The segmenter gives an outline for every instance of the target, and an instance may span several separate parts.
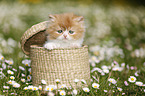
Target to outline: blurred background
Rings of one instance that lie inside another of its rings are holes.
[[[17,59],[23,57],[24,55],[21,50],[19,42],[21,37],[25,31],[33,25],[48,20],[48,14],[56,14],[68,12],[74,12],[75,14],[84,16],[85,20],[86,30],[86,34],[84,43],[89,45],[89,51],[97,57],[99,61],[113,59],[120,57],[126,62],[134,59],[131,58],[141,58],[140,62],[145,62],[144,57],[145,59],[145,0],[0,0],[0,53],[9,58]]]

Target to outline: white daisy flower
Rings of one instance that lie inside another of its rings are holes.
[[[89,92],[90,90],[90,89],[86,87],[82,89],[84,90],[82,91],[86,92]]]
[[[56,83],[60,83],[60,79],[56,79],[55,81]]]
[[[21,80],[24,84],[25,83],[25,79],[23,78],[21,78]]]
[[[42,90],[42,86],[39,86],[38,89],[41,90]]]
[[[41,83],[45,85],[47,84],[45,80],[41,80]]]
[[[99,89],[99,86],[101,86],[97,83],[93,83],[92,86],[93,88],[98,89]]]
[[[35,91],[39,90],[37,89],[39,88],[35,86],[34,85],[32,90]]]
[[[109,91],[105,90],[104,90],[105,93]]]
[[[136,71],[135,74],[136,77],[140,76],[138,75],[138,71]]]
[[[13,71],[9,70],[7,70],[7,73],[11,75],[15,74],[14,73]]]
[[[31,68],[28,69],[28,70],[31,75]]]
[[[20,86],[20,84],[16,83],[14,83],[13,86],[15,88],[19,88]]]
[[[139,86],[142,86],[143,84],[143,82],[136,81],[135,84]]]
[[[26,59],[22,61],[22,64],[25,64],[25,66],[30,66],[31,60]]]
[[[11,85],[12,85],[16,82],[15,81],[9,80],[7,83]]]
[[[60,85],[60,88],[66,88],[66,86],[67,85],[64,84]]]
[[[131,75],[129,79],[128,77],[128,81],[132,83],[136,81],[136,77],[132,76]]]
[[[29,84],[28,89],[33,90],[33,86],[31,84],[30,86]]]
[[[86,81],[83,79],[80,81],[85,84],[86,84]]]
[[[29,88],[28,87],[24,87],[24,90],[28,90]]]
[[[10,79],[14,80],[16,78],[14,76],[10,76]]]
[[[61,92],[60,90],[60,95],[63,96],[67,95],[66,94],[66,93],[63,89]]]
[[[75,79],[74,82],[77,83],[79,82],[79,79]]]
[[[18,71],[14,68],[11,69],[16,72]]]
[[[105,73],[109,73],[109,70],[107,69],[103,69],[104,74]]]
[[[21,66],[19,66],[19,69],[23,71],[25,71],[25,68]]]
[[[30,75],[27,76],[27,81],[31,81],[32,76]]]
[[[3,86],[4,89],[9,89],[11,87],[7,86]]]
[[[115,79],[111,78],[110,78],[107,80],[113,84],[116,84],[117,82]]]
[[[118,87],[116,88],[120,91],[122,91],[122,88]]]
[[[3,60],[4,60],[4,55],[3,57],[0,53],[0,61]]]
[[[6,60],[4,61],[10,65],[13,65],[14,61],[11,59],[10,60]]]
[[[21,76],[23,77],[27,76],[26,75],[22,73]]]
[[[77,92],[77,90],[73,90],[72,93],[73,95],[77,95],[78,90]]]

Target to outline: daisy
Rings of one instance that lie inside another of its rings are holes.
[[[4,89],[9,89],[11,87],[7,86],[3,86]]]
[[[21,80],[24,84],[25,83],[25,79],[21,78]]]
[[[98,89],[99,89],[99,86],[101,86],[97,83],[93,83],[92,86],[93,88]]]
[[[55,81],[56,83],[60,83],[60,79],[56,79]]]
[[[116,84],[118,82],[114,79],[112,78],[109,78],[108,81],[113,84]]]
[[[7,70],[7,73],[11,75],[15,74],[14,73],[13,71],[9,70]]]
[[[12,59],[10,60],[6,60],[4,61],[10,65],[13,65],[14,61]]]
[[[39,86],[38,89],[41,90],[42,90],[42,86]]]
[[[89,88],[85,87],[84,89],[83,87],[84,92],[89,92],[90,91]]]
[[[26,59],[22,61],[22,65],[23,64],[26,66],[30,66],[31,60]]]
[[[30,86],[29,84],[28,89],[33,90],[33,86],[31,84]]]
[[[103,69],[104,74],[105,73],[109,73],[109,70],[107,69]]]
[[[66,86],[67,85],[64,84],[60,85],[60,88],[66,88]]]
[[[14,83],[13,86],[15,88],[19,88],[20,86],[20,84],[16,83]]]
[[[120,91],[122,91],[122,88],[118,87],[116,88]]]
[[[79,79],[75,79],[74,82],[77,83],[79,82]]]
[[[66,94],[66,93],[63,89],[61,92],[60,90],[60,95],[63,96],[67,95]]]
[[[19,69],[23,71],[25,71],[25,68],[21,66],[19,66]]]
[[[143,83],[138,81],[134,83],[137,85],[140,86],[144,85],[143,84]]]
[[[105,93],[109,91],[105,90],[104,90]]]
[[[16,78],[14,76],[10,76],[10,79],[14,80]]]
[[[4,55],[3,57],[0,53],[0,61],[3,60],[4,60]]]
[[[85,84],[86,84],[86,81],[83,79],[80,81]]]
[[[128,81],[124,81],[125,86],[126,86],[130,85],[126,82]]]
[[[45,85],[47,84],[45,80],[41,80],[41,83]]]
[[[29,88],[28,87],[24,87],[24,90],[28,90]]]
[[[39,88],[35,86],[34,85],[32,90],[35,91],[39,90],[37,89]]]
[[[77,90],[73,90],[72,93],[73,95],[77,95]]]
[[[136,81],[136,77],[132,76],[131,75],[129,79],[128,77],[128,81],[132,83]]]
[[[31,77],[32,79],[31,75],[28,75],[27,77],[27,81],[31,81]]]

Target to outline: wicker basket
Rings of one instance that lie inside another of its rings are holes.
[[[46,21],[44,22],[43,22],[33,26],[25,32],[21,39],[21,45],[23,52],[27,55],[29,55],[32,61],[31,65],[32,69],[32,81],[33,85],[40,85],[42,79],[46,80],[47,84],[50,85],[56,85],[55,79],[59,79],[62,81],[59,83],[68,85],[69,86],[75,87],[74,79],[79,79],[79,80],[83,79],[87,81],[87,83],[90,79],[90,69],[89,65],[88,48],[87,46],[84,46],[80,48],[69,48],[61,49],[63,48],[50,50],[43,48],[45,47],[41,47],[45,42],[45,37],[44,32],[46,29],[46,27],[48,22]],[[80,84],[82,83],[78,83],[78,86],[82,85]]]

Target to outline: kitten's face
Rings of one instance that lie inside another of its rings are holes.
[[[49,40],[75,40],[82,39],[84,36],[85,29],[84,26],[83,17],[81,16],[77,16],[72,13],[64,13],[66,14],[50,15],[51,20],[50,18],[50,24],[49,24],[47,32],[46,32],[48,35]]]

